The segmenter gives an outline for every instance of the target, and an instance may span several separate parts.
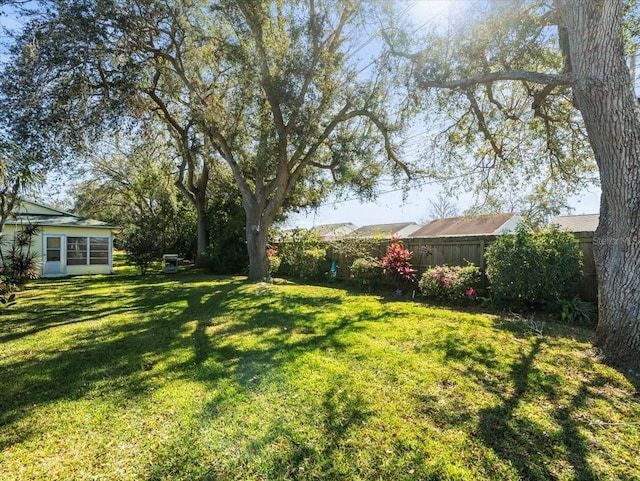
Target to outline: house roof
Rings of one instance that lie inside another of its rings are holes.
[[[350,235],[356,237],[390,237],[395,234],[397,234],[401,237],[406,237],[420,227],[414,222],[403,222],[401,223],[380,224],[374,225],[369,225],[361,227],[352,232]]]
[[[555,217],[550,221],[550,225],[557,225],[562,229],[574,232],[594,232],[598,226],[599,220],[599,214],[586,214],[584,215],[560,216]]]
[[[91,227],[116,230],[121,228],[99,220],[85,218],[74,214],[30,201],[23,201],[17,214],[7,219],[6,224],[12,225],[27,223],[40,226],[71,227]]]
[[[344,223],[324,224],[313,227],[313,230],[317,233],[321,240],[334,240],[349,234],[358,228],[357,226],[351,223],[345,222]]]
[[[20,214],[28,213],[31,214],[37,213],[41,214],[56,215],[65,215],[75,217],[80,217],[76,215],[69,212],[65,211],[49,206],[32,201],[22,199],[17,207]]]
[[[81,217],[73,215],[56,215],[34,214],[21,214],[15,218],[6,220],[6,224],[14,224],[29,223],[34,225],[45,226],[72,227],[96,227],[114,229],[119,229],[119,227],[100,221]]]
[[[499,234],[514,228],[521,219],[518,215],[511,213],[505,213],[501,214],[495,214],[437,219],[422,227],[413,233],[410,237],[458,236],[469,235],[490,235]]]

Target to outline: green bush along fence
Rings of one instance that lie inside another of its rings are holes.
[[[466,236],[411,238],[402,239],[404,246],[413,252],[412,263],[420,278],[427,268],[439,265],[458,265],[462,266],[472,263],[477,266],[484,272],[485,266],[484,250],[497,238],[494,234],[483,236]],[[593,232],[579,232],[574,234],[578,240],[583,259],[585,275],[579,286],[578,293],[584,301],[597,302],[597,283],[593,253]],[[327,255],[329,261],[335,261],[338,267],[338,278],[349,278],[349,268],[355,259],[353,255],[346,254],[341,245],[349,240],[328,242]],[[381,258],[385,255],[390,239],[381,239],[371,243],[370,250],[371,256]]]

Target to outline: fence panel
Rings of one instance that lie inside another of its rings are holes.
[[[470,262],[484,270],[485,266],[484,251],[496,239],[496,235],[479,236],[434,237],[424,238],[406,238],[402,240],[406,248],[413,252],[412,262],[420,277],[428,267],[444,264],[465,266]],[[579,287],[579,294],[582,299],[593,302],[597,302],[597,282],[593,252],[593,233],[589,232],[573,233],[578,240],[583,259],[585,276]],[[354,259],[343,254],[334,247],[339,245],[339,241],[330,244],[327,250],[329,259],[339,266],[338,275],[343,278],[349,277],[349,267]],[[371,243],[371,253],[374,257],[381,258],[385,255],[389,240],[383,239]]]

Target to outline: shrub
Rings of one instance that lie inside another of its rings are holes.
[[[279,255],[281,262],[280,268],[286,274],[303,279],[319,278],[326,271],[325,266],[328,262],[326,259],[326,249],[320,246],[320,242],[317,233],[304,229],[293,229],[284,241],[279,244]]]
[[[404,245],[397,235],[394,235],[391,240],[391,244],[388,246],[386,256],[381,260],[381,265],[384,275],[395,281],[400,289],[406,289],[411,285],[416,283],[417,279],[417,274],[410,261],[412,256],[412,252],[404,248]]]
[[[584,325],[591,325],[595,324],[594,320],[596,313],[595,307],[592,302],[583,301],[579,296],[575,296],[572,300],[561,300],[558,304],[558,309],[561,319],[566,322],[573,324]]]
[[[234,184],[229,186],[227,178],[221,187],[217,187],[212,199],[208,200],[206,216],[209,244],[206,250],[209,259],[204,259],[207,265],[200,264],[209,272],[217,274],[248,274],[249,259],[245,237],[245,216],[239,192]]]
[[[479,268],[472,264],[465,266],[438,266],[430,268],[424,273],[419,283],[420,292],[427,298],[443,302],[461,302],[467,300],[471,300],[476,298],[481,284],[481,273]]]
[[[0,255],[2,263],[3,275],[9,285],[24,285],[27,281],[39,278],[39,255],[31,250],[34,237],[39,233],[39,226],[28,224],[22,226],[21,230],[16,233],[12,241],[4,253],[0,248]]]
[[[18,286],[9,279],[4,275],[3,276],[4,269],[0,267],[0,308],[8,307],[15,304],[15,295],[14,291],[18,291]]]
[[[267,256],[269,263],[268,271],[271,278],[278,271],[281,264],[281,260],[278,254],[278,249],[277,244],[270,244],[267,248]]]
[[[334,253],[338,254],[344,258],[353,260],[361,258],[375,258],[378,253],[378,248],[383,238],[381,237],[348,237],[329,242],[329,246]]]
[[[380,278],[381,270],[381,265],[378,259],[371,257],[362,257],[354,260],[350,268],[350,279],[364,287],[371,287],[375,285]]]
[[[218,245],[209,245],[205,252],[200,253],[196,259],[195,266],[202,269],[206,273],[221,275],[240,274],[247,274],[248,259],[247,250],[245,245],[230,243],[227,247]]]
[[[0,294],[2,295],[17,291],[18,287],[13,281],[3,274],[4,270],[1,266],[0,269]]]
[[[272,256],[268,258],[269,260],[269,268],[268,270],[270,277],[273,277],[278,271],[280,267],[281,263],[281,259],[277,256]]]
[[[123,242],[128,262],[137,267],[142,275],[145,275],[152,262],[158,259],[161,254],[157,242],[156,231],[137,226],[125,229],[122,234]]]
[[[487,250],[485,258],[487,265],[486,273],[491,285],[491,290],[496,296],[512,300],[520,304],[547,307],[555,306],[562,299],[569,299],[573,297],[577,284],[582,276],[582,261],[578,242],[571,233],[559,230],[556,226],[533,233],[521,224],[514,234],[501,235]]]

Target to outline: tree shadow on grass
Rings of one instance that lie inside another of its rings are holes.
[[[557,479],[561,470],[564,477],[569,473],[577,480],[597,479],[602,473],[590,461],[597,449],[598,428],[580,416],[597,406],[607,405],[607,411],[616,410],[620,403],[613,398],[628,396],[618,379],[599,370],[595,362],[566,341],[587,342],[589,335],[566,326],[547,326],[544,337],[533,337],[524,323],[497,318],[492,326],[500,331],[513,333],[512,343],[521,345],[522,354],[514,359],[504,355],[514,349],[503,351],[499,344],[501,338],[474,339],[474,332],[459,332],[454,326],[442,325],[415,350],[434,356],[441,356],[447,369],[443,371],[443,376],[452,376],[453,382],[444,377],[439,383],[416,395],[420,414],[439,430],[466,431],[474,441],[489,449],[522,479],[540,480]],[[474,461],[488,474],[495,472],[490,457],[483,455]],[[492,405],[469,402],[468,395],[475,390],[487,400],[494,400]],[[622,400],[624,413],[619,412],[621,419],[631,414],[629,403]],[[563,366],[575,372],[573,379],[568,379],[569,373],[563,372]]]
[[[64,322],[57,312],[39,317],[43,312],[34,313],[33,323],[21,337],[61,326],[118,314],[125,314],[125,320],[112,324],[103,323],[90,329],[79,329],[60,339],[60,347],[31,351],[22,356],[3,361],[0,373],[0,383],[3,387],[0,397],[0,426],[6,426],[19,420],[44,405],[60,399],[75,400],[87,395],[91,397],[106,397],[122,401],[144,395],[155,381],[150,378],[162,374],[153,367],[171,356],[177,340],[181,339],[184,326],[196,313],[175,306],[182,300],[189,302],[191,298],[226,297],[243,284],[239,281],[193,287],[181,282],[164,286],[162,282],[147,279],[142,283],[136,282],[126,286],[129,290],[125,304],[79,320],[73,320],[74,316],[85,312],[86,305],[82,297],[78,307],[69,309],[68,315],[72,320]],[[0,448],[28,437],[30,433],[22,431],[20,436],[11,436],[3,442]],[[90,305],[97,310],[105,298],[94,299]],[[67,302],[65,292],[61,297],[63,303]],[[77,299],[75,291],[72,296]]]
[[[365,329],[359,324],[365,320],[358,311],[327,320],[325,314],[344,302],[344,296],[330,294],[330,290],[323,296],[279,295],[274,299],[266,290],[262,296],[259,291],[244,308],[237,306],[245,301],[239,296],[218,299],[214,309],[222,313],[232,304],[234,315],[242,314],[232,322],[216,318],[199,321],[194,330],[194,355],[188,362],[196,367],[194,372],[186,364],[181,370],[188,379],[196,379],[210,386],[212,392],[220,392],[202,408],[200,423],[201,429],[220,422],[224,425],[235,422],[238,399],[249,399],[259,393],[277,388],[279,382],[287,382],[287,366],[295,366],[298,359],[308,353],[329,350],[340,352],[348,349],[351,341],[343,337]],[[297,469],[307,464],[330,468],[331,455],[350,428],[365,419],[369,414],[364,397],[337,376],[326,390],[317,393],[323,400],[308,421],[311,426],[322,425],[322,447],[290,428],[285,420],[281,419],[268,426],[260,424],[261,435],[239,448],[243,440],[233,439],[238,458],[211,463],[210,456],[198,457],[178,447],[198,436],[190,431],[176,438],[170,447],[157,453],[148,479],[163,479],[174,477],[182,479],[238,479],[239,473],[247,473],[248,479],[253,479],[247,470],[258,470],[256,478],[277,479],[296,479]],[[251,456],[260,456],[272,448],[276,450],[261,467],[252,462]],[[384,318],[384,311],[374,315],[366,314],[366,322]],[[231,394],[220,388],[221,384],[232,387]],[[256,433],[246,432],[249,437]]]
[[[241,279],[191,285],[189,280],[154,278],[125,282],[127,302],[109,309],[86,316],[86,305],[70,308],[67,315],[72,318],[84,312],[84,320],[123,314],[132,316],[119,322],[73,332],[62,350],[47,350],[3,362],[0,378],[3,391],[0,395],[0,425],[4,431],[0,449],[37,435],[36,429],[4,430],[9,426],[37,411],[40,407],[62,399],[69,400],[104,397],[117,404],[148,395],[166,375],[205,382],[215,386],[219,379],[228,378],[239,384],[242,389],[253,389],[266,373],[309,349],[321,347],[342,348],[338,336],[341,330],[352,328],[357,319],[346,318],[334,322],[316,325],[317,318],[325,310],[342,302],[342,298],[329,292],[318,296],[275,296],[249,289]],[[49,311],[40,319],[33,319],[33,324],[22,337],[66,324],[58,312]],[[174,357],[174,350],[192,350],[193,356],[187,363]],[[261,339],[253,345],[245,345],[240,341],[250,335]],[[102,299],[94,299],[89,306],[99,312]],[[82,286],[74,286],[73,297],[82,295]],[[238,317],[230,320],[228,310]],[[70,302],[62,295],[62,302]]]
[[[348,440],[374,412],[369,408],[364,396],[350,387],[340,376],[335,376],[331,380],[319,403],[314,406],[313,415],[306,422],[315,433],[301,432],[291,427],[289,419],[279,418],[259,426],[259,431],[247,432],[244,438],[234,438],[229,441],[236,446],[227,446],[235,454],[228,459],[218,460],[212,465],[203,462],[199,448],[185,450],[183,446],[188,446],[198,434],[189,432],[173,440],[172,444],[157,453],[149,474],[148,480],[171,479],[226,480],[235,479],[348,479],[353,467],[336,462],[338,452],[348,449]],[[201,423],[205,426],[229,412],[222,412],[216,404],[210,404],[203,409]]]
[[[578,424],[572,417],[572,413],[585,404],[589,396],[589,385],[583,383],[578,391],[573,397],[569,405],[557,408],[553,416],[557,424],[561,429],[559,435],[546,432],[538,423],[517,412],[529,391],[540,391],[540,386],[531,385],[539,382],[533,374],[534,361],[544,343],[543,338],[537,338],[528,353],[523,353],[519,361],[512,366],[510,375],[514,388],[511,393],[502,393],[500,404],[480,410],[477,433],[479,438],[501,458],[509,462],[518,472],[522,479],[535,480],[555,479],[558,474],[553,472],[549,462],[557,455],[557,451],[562,445],[566,451],[566,461],[572,466],[575,480],[587,480],[598,479],[589,463],[587,441],[578,428]],[[548,395],[553,393],[553,389],[548,386],[543,390]],[[597,383],[606,381],[597,377],[593,382]]]
[[[0,342],[9,342],[50,329],[70,324],[82,323],[97,320],[107,316],[127,313],[132,315],[172,301],[171,294],[188,281],[183,278],[170,278],[160,275],[142,277],[138,276],[107,276],[83,277],[41,280],[31,286],[26,290],[39,289],[44,292],[55,291],[41,302],[30,302],[34,306],[27,310],[21,308],[20,298],[10,318],[0,318]],[[105,295],[95,296],[95,286],[113,286],[114,290]],[[114,305],[106,310],[104,306],[106,297],[114,300]],[[166,287],[173,284],[175,289]]]
[[[339,339],[342,335],[364,329],[357,324],[363,320],[358,312],[330,321],[324,319],[325,313],[345,302],[342,296],[329,294],[321,296],[273,296],[268,291],[258,292],[246,303],[241,296],[219,298],[212,300],[207,311],[212,313],[212,317],[203,318],[197,322],[193,335],[194,357],[181,368],[190,376],[189,365],[214,365],[210,373],[205,369],[200,371],[199,380],[215,383],[222,372],[231,377],[243,387],[254,388],[264,374],[288,362],[293,362],[299,356],[307,352],[318,349],[344,350],[348,347]],[[227,309],[234,313],[235,318],[231,320],[225,317]],[[376,320],[374,315],[367,320]],[[220,366],[226,367],[221,372]]]

